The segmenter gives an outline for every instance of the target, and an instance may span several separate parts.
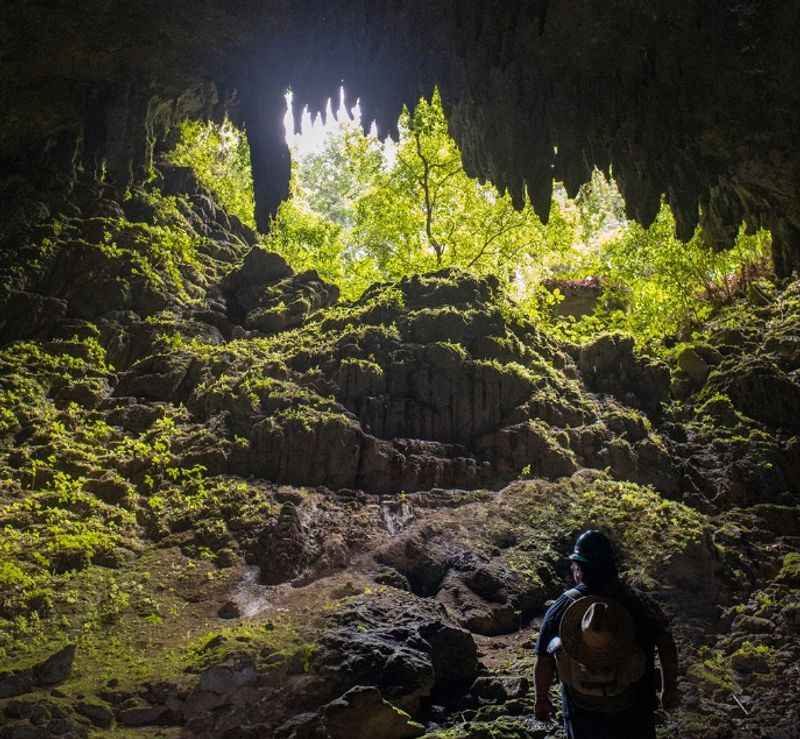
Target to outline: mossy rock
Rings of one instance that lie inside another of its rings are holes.
[[[781,570],[776,579],[777,582],[788,585],[792,587],[800,587],[800,553],[796,552],[792,552],[784,556]]]

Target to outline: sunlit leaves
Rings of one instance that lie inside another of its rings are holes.
[[[500,194],[491,184],[482,184],[465,175],[458,147],[450,136],[438,91],[430,101],[422,99],[413,112],[403,111],[399,121],[400,140],[396,144],[365,135],[354,122],[332,129],[320,151],[296,156],[292,200],[282,207],[273,225],[269,245],[282,253],[296,269],[315,268],[325,278],[338,283],[346,297],[355,297],[374,281],[397,279],[406,275],[454,266],[480,274],[494,273],[507,282],[524,279],[523,273],[547,252],[566,247],[574,238],[574,220],[556,216],[546,228],[535,215],[528,201],[521,211],[513,208],[509,195]]]
[[[647,229],[634,222],[627,223],[616,236],[588,253],[573,268],[573,276],[593,275],[601,277],[606,289],[598,313],[557,328],[574,340],[590,336],[598,330],[614,328],[629,332],[642,344],[657,348],[665,338],[696,329],[720,304],[732,300],[751,276],[764,273],[769,260],[770,234],[764,230],[748,236],[742,228],[732,249],[716,252],[706,245],[699,230],[687,244],[675,237],[675,221],[669,206],[664,202],[654,223]]]
[[[214,194],[227,212],[238,217],[246,225],[255,228],[254,213],[254,195],[249,146],[246,135],[226,119],[222,124],[187,120],[181,124],[179,141],[169,158],[174,165],[192,167],[200,183]]]

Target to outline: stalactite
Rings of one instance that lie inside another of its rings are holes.
[[[519,205],[526,190],[541,216],[548,214],[552,177],[561,178],[572,195],[595,167],[613,171],[625,196],[629,213],[646,224],[655,216],[662,195],[674,206],[680,237],[689,237],[700,219],[711,243],[726,245],[744,217],[753,225],[782,224],[780,266],[800,266],[800,249],[795,250],[795,234],[800,232],[800,166],[795,141],[800,125],[800,55],[795,40],[800,27],[798,4],[653,0],[649,3],[551,0],[471,0],[382,0],[318,3],[311,0],[272,4],[246,0],[233,10],[220,0],[208,0],[201,15],[186,3],[168,12],[155,4],[124,10],[120,0],[98,3],[77,9],[67,5],[46,14],[29,4],[11,3],[4,9],[11,66],[0,67],[0,98],[6,114],[0,125],[0,158],[7,173],[27,177],[31,151],[48,152],[48,142],[71,131],[93,162],[103,160],[116,178],[137,174],[150,143],[143,131],[151,101],[176,101],[187,91],[212,81],[218,90],[238,88],[254,147],[255,178],[261,224],[286,193],[287,159],[278,109],[286,86],[294,87],[297,103],[321,109],[343,81],[350,99],[361,98],[365,125],[377,120],[381,134],[394,133],[400,109],[440,85],[452,132],[462,147],[466,171],[510,190]],[[90,14],[93,28],[83,34],[64,33]],[[202,106],[184,115],[215,118],[221,111]]]

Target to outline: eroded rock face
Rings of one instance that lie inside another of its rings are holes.
[[[669,375],[667,367],[655,360],[635,356],[633,338],[609,333],[581,348],[578,362],[583,377],[589,389],[597,392],[610,394],[627,405],[639,408],[649,414],[658,414],[662,403],[669,397]]]
[[[506,3],[500,11],[488,0],[463,5],[455,0],[372,3],[369,14],[350,2],[334,2],[323,16],[308,2],[274,7],[246,1],[234,10],[216,1],[201,18],[185,5],[166,16],[145,7],[129,10],[118,4],[44,10],[34,6],[7,6],[9,53],[19,64],[0,75],[0,92],[9,105],[0,154],[8,172],[28,184],[17,192],[21,223],[49,207],[41,202],[63,194],[77,158],[92,172],[103,164],[112,182],[124,189],[132,170],[143,176],[156,145],[166,140],[173,125],[188,117],[221,119],[227,111],[246,122],[253,146],[255,186],[262,228],[288,191],[289,159],[282,131],[283,91],[291,85],[297,103],[321,110],[342,79],[365,107],[364,120],[378,119],[382,131],[393,129],[400,107],[438,84],[469,172],[491,180],[521,203],[526,186],[538,213],[547,218],[554,175],[573,195],[594,166],[612,166],[632,216],[649,225],[664,193],[675,211],[681,237],[690,238],[702,210],[707,237],[715,243],[731,243],[740,223],[773,228],[777,270],[787,276],[798,263],[797,157],[793,144],[800,108],[792,30],[798,28],[798,9],[791,4],[664,2],[635,9],[586,2],[577,8],[567,0]],[[44,47],[60,63],[44,65],[37,52]],[[87,13],[93,26],[78,25]],[[68,80],[57,70],[72,69]]]
[[[230,457],[231,470],[282,482],[394,492],[440,487],[480,487],[508,480],[524,469],[551,478],[571,475],[580,465],[605,466],[609,461],[624,477],[661,484],[665,478],[651,472],[654,446],[647,437],[650,431],[628,434],[639,446],[629,449],[626,463],[613,461],[609,424],[619,426],[618,415],[586,393],[586,388],[574,381],[577,370],[570,357],[523,319],[505,319],[496,304],[501,298],[496,282],[447,271],[372,289],[351,307],[332,312],[310,310],[294,334],[277,325],[263,326],[252,337],[275,336],[252,354],[213,349],[199,357],[196,344],[188,353],[170,359],[176,370],[151,371],[146,360],[139,360],[124,377],[123,389],[140,386],[152,393],[165,381],[178,383],[193,411],[206,420],[221,413],[231,433],[248,439],[248,446]],[[226,280],[231,320],[248,320],[246,310],[267,295],[293,295],[291,286],[302,276],[285,277],[285,263],[256,248]],[[631,344],[622,342],[620,353],[597,351],[599,358],[586,372],[591,388],[611,392],[620,375],[620,362],[628,362],[627,374],[647,390],[643,399],[624,398],[657,415],[668,390],[666,369],[634,354]]]
[[[34,272],[15,271],[17,291],[4,294],[0,356],[0,530],[4,535],[0,603],[0,694],[1,736],[87,736],[93,731],[163,726],[197,739],[276,736],[318,739],[354,731],[354,717],[368,717],[369,731],[403,736],[443,727],[454,736],[548,736],[548,729],[531,719],[530,675],[536,619],[567,583],[566,556],[579,530],[604,526],[620,547],[625,577],[650,590],[672,616],[687,670],[683,686],[690,705],[666,730],[674,736],[718,737],[730,722],[729,693],[770,696],[735,724],[741,737],[797,721],[784,684],[797,660],[800,448],[795,426],[800,300],[796,281],[774,292],[734,326],[724,314],[708,323],[708,340],[691,348],[707,367],[680,357],[671,369],[642,355],[624,337],[606,336],[582,348],[560,346],[506,302],[497,282],[447,270],[374,287],[356,304],[328,304],[336,294],[313,274],[293,275],[284,261],[258,247],[200,191],[175,196],[198,251],[167,274],[175,290],[150,273],[129,280],[120,264],[143,263],[134,235],[146,232],[150,194],[117,205],[106,195],[70,217]],[[109,274],[125,277],[118,296],[74,296],[69,285],[40,279],[72,249],[85,250],[104,295]],[[301,323],[247,324],[251,311],[278,306],[303,303]],[[78,633],[87,647],[47,661],[36,645]],[[129,250],[107,245],[103,220],[110,213]],[[148,279],[163,308],[129,291]],[[677,380],[689,379],[676,402],[666,403]],[[177,171],[169,186],[178,189],[190,180]]]

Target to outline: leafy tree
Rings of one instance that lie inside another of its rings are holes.
[[[624,199],[612,178],[595,168],[592,173],[590,181],[581,186],[574,203],[578,216],[580,237],[582,243],[598,247],[603,239],[625,226],[626,222]]]
[[[344,281],[343,259],[345,247],[341,237],[342,227],[306,208],[300,207],[293,199],[282,203],[272,224],[265,243],[268,248],[280,254],[298,271],[314,269],[326,280],[340,285]]]
[[[299,157],[293,169],[292,188],[293,198],[307,209],[321,217],[344,228],[352,228],[354,224],[354,206],[371,185],[383,166],[383,147],[376,137],[364,135],[358,120],[354,121],[347,120],[329,131],[320,150]]]
[[[748,235],[742,231],[732,249],[716,253],[706,247],[700,229],[687,245],[675,238],[675,221],[665,202],[649,229],[624,219],[624,203],[612,180],[596,170],[572,201],[558,185],[547,226],[540,222],[527,199],[521,211],[514,208],[508,195],[468,177],[462,168],[460,151],[449,134],[438,91],[430,101],[421,99],[413,112],[404,109],[399,120],[400,141],[380,141],[374,133],[365,136],[358,116],[327,116],[339,125],[328,128],[322,146],[311,152],[293,151],[292,198],[282,205],[266,238],[267,246],[284,255],[296,270],[316,269],[323,278],[339,285],[345,298],[355,299],[372,283],[451,266],[482,274],[494,273],[506,282],[522,307],[552,333],[578,341],[613,327],[629,332],[641,343],[659,349],[668,337],[686,333],[703,322],[719,305],[731,301],[752,278],[765,274],[769,260],[769,232]],[[193,168],[202,183],[214,192],[225,208],[253,226],[253,192],[246,136],[226,121],[221,125],[193,122],[183,123],[180,141],[170,160]],[[606,289],[597,312],[580,320],[553,318],[549,307],[562,296],[544,289],[541,282],[550,276],[575,282],[600,279]]]
[[[246,135],[236,127],[226,118],[222,124],[187,120],[180,125],[180,136],[177,146],[169,156],[169,161],[175,165],[191,167],[202,185],[212,192],[226,211],[238,217],[243,223],[255,229],[254,206],[254,195],[249,146]]]
[[[687,244],[675,237],[675,219],[668,205],[663,202],[653,225],[646,229],[634,222],[626,223],[616,236],[584,255],[583,261],[573,265],[573,277],[583,277],[590,274],[601,278],[607,289],[599,311],[578,321],[567,319],[554,323],[555,329],[573,339],[586,338],[602,330],[617,328],[632,334],[639,343],[658,349],[665,338],[696,329],[719,306],[734,299],[752,278],[768,271],[770,236],[766,230],[749,235],[742,229],[731,250],[716,252],[708,248],[699,229]]]
[[[520,279],[544,253],[568,248],[574,237],[575,220],[554,206],[550,224],[546,228],[534,213],[528,201],[520,212],[513,207],[509,196],[468,177],[463,169],[460,151],[449,134],[438,91],[430,101],[421,99],[413,113],[404,109],[399,121],[400,138],[397,143],[364,134],[358,118],[327,116],[331,124],[321,147],[313,153],[293,152],[292,200],[283,206],[271,229],[270,243],[298,269],[314,265],[321,275],[338,283],[347,297],[355,297],[374,281],[396,279],[408,274],[455,266],[480,274],[493,273],[510,282]]]
[[[374,260],[380,273],[390,280],[410,273],[454,266],[480,274],[493,273],[510,282],[525,264],[548,250],[572,241],[572,227],[557,211],[550,225],[546,228],[535,214],[529,202],[519,211],[513,207],[510,196],[498,193],[494,187],[469,178],[464,171],[459,149],[449,134],[440,98],[437,91],[430,102],[422,98],[413,113],[404,110],[399,120],[400,140],[388,165],[374,175],[372,187],[356,204],[352,240],[362,252]]]

